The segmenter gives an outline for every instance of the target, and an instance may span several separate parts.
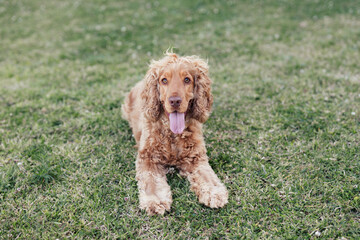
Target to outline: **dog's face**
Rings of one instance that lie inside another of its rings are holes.
[[[160,95],[160,100],[166,113],[168,114],[176,112],[186,114],[190,100],[193,99],[194,95],[195,74],[196,70],[192,68],[188,65],[184,64],[173,63],[165,68],[161,74],[159,78],[158,86]]]
[[[145,77],[146,84],[141,94],[143,101],[143,109],[146,118],[152,121],[156,121],[160,118],[161,114],[166,114],[170,122],[170,128],[173,133],[177,134],[181,134],[185,128],[185,115],[189,118],[195,119],[202,123],[205,122],[209,115],[213,101],[211,90],[211,81],[208,75],[208,67],[206,62],[195,56],[183,57],[179,57],[175,54],[167,52],[167,56],[158,61],[152,61],[150,68]]]

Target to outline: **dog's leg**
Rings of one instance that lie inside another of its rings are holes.
[[[180,166],[180,172],[182,175],[187,177],[191,184],[191,188],[195,193],[198,196],[199,202],[204,204],[212,208],[216,208],[223,207],[228,201],[228,193],[225,186],[221,182],[209,164],[206,156],[203,156],[199,159],[203,158],[202,160],[196,161],[194,158],[193,161],[185,161],[189,162]]]
[[[145,160],[138,156],[136,163],[136,176],[138,183],[139,192],[140,208],[146,211],[149,215],[160,214],[164,214],[165,210],[169,211],[172,201],[170,186],[168,185],[166,177],[166,170],[164,166],[154,163]]]

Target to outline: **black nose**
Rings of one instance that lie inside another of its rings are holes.
[[[181,97],[170,97],[169,100],[170,105],[175,108],[178,108],[180,105],[182,101]]]

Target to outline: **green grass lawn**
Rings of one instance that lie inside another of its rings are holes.
[[[356,0],[333,0],[195,1],[148,1],[86,0],[80,1],[1,0],[0,5],[0,239],[86,239],[143,238],[147,239],[224,238],[306,239],[311,238],[338,239],[360,239],[360,2]],[[209,60],[210,70],[213,81],[214,106],[212,115],[204,126],[210,164],[229,190],[229,203],[222,209],[214,210],[199,204],[194,193],[189,190],[189,183],[173,170],[168,176],[174,199],[170,214],[150,217],[140,210],[135,175],[135,142],[127,122],[121,118],[121,103],[132,86],[144,76],[149,60],[161,58],[168,47],[174,47],[174,51],[182,55],[198,55]]]

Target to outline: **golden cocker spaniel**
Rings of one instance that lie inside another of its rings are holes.
[[[140,208],[145,210],[149,215],[158,214],[164,214],[165,210],[169,211],[172,201],[171,191],[166,179],[166,175],[169,166],[175,166],[180,170],[180,174],[187,177],[191,184],[191,188],[198,197],[200,202],[212,208],[223,207],[228,201],[228,194],[226,188],[222,183],[209,165],[202,130],[202,125],[209,116],[213,101],[213,97],[211,93],[211,81],[208,75],[208,66],[205,61],[196,56],[180,57],[173,53],[166,53],[165,57],[158,61],[152,61],[144,79],[131,90],[122,106],[123,117],[129,122],[137,143],[138,151],[136,162],[136,178],[138,182],[140,204]]]

